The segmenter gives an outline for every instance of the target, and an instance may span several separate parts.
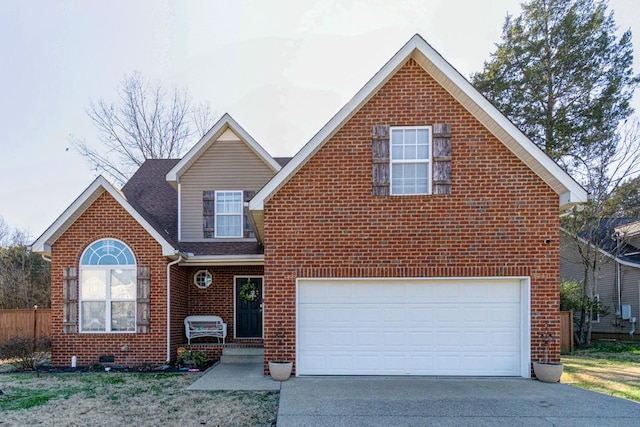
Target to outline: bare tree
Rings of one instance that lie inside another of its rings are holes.
[[[0,233],[5,232],[4,239],[0,234],[0,309],[32,308],[34,304],[40,307],[50,307],[50,264],[39,255],[28,250],[27,243],[29,238],[26,232],[15,229],[12,232],[0,216]]]
[[[175,88],[168,92],[160,83],[149,83],[138,71],[126,76],[118,89],[119,100],[115,103],[106,102],[102,99],[91,103],[86,111],[99,133],[99,144],[72,137],[71,141],[74,148],[89,161],[92,168],[103,172],[122,186],[146,159],[169,158],[180,158],[185,152],[185,144],[192,142],[203,136],[213,123],[213,116],[208,106],[204,104],[198,104],[194,108],[188,91]]]
[[[9,228],[4,219],[1,215],[0,217],[0,247],[2,247],[6,245],[10,233]]]
[[[563,217],[562,226],[573,235],[584,273],[584,279],[582,283],[582,302],[578,320],[577,340],[579,344],[590,344],[592,323],[590,320],[595,313],[603,314],[608,310],[595,298],[598,291],[598,273],[604,258],[600,255],[600,251],[612,237],[601,232],[610,228],[622,211],[611,201],[623,183],[640,174],[640,121],[634,119],[625,122],[619,131],[619,139],[614,149],[591,152],[588,156],[581,157],[579,166],[574,170],[575,176],[590,192],[590,200],[586,204],[575,207]]]

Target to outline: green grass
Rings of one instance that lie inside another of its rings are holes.
[[[579,349],[569,355],[563,355],[564,371],[561,382],[570,384],[574,386],[617,397],[640,402],[640,346],[635,344],[627,344],[604,342],[598,342],[588,348]]]
[[[3,393],[0,397],[0,412],[34,408],[46,404],[53,399],[68,399],[75,394],[80,393],[84,389],[77,387],[45,389],[36,389],[24,387],[16,387],[11,389],[11,393]]]
[[[278,404],[278,393],[266,392],[186,391],[187,387],[203,374],[165,373],[45,373],[31,372],[27,373],[0,373],[0,425],[75,425],[79,419],[86,425],[101,426],[124,425],[213,425],[228,426],[251,425],[272,425],[276,420]]]
[[[157,397],[163,392],[163,380],[171,380],[172,374],[164,374],[160,376],[148,374],[59,374],[52,375],[47,388],[33,387],[34,380],[46,376],[46,374],[27,373],[7,375],[3,378],[12,378],[18,386],[12,387],[10,391],[0,395],[0,412],[31,408],[46,404],[53,399],[66,399],[81,392],[84,399],[93,399],[97,397],[106,395],[109,400],[116,401],[125,396],[133,396],[143,393],[153,392]],[[122,394],[113,394],[112,390],[120,385],[124,385],[128,381],[140,383],[133,387],[125,389]],[[148,386],[146,380],[151,380]]]

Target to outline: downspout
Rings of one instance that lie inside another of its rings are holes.
[[[167,328],[166,345],[166,364],[170,364],[171,354],[171,344],[170,340],[171,336],[171,318],[170,314],[171,310],[171,298],[170,286],[171,288],[170,271],[172,266],[177,264],[183,260],[182,254],[177,251],[178,255],[179,253],[178,259],[167,264],[167,288],[166,292],[167,304],[167,311],[166,315],[167,319],[166,330]]]
[[[619,258],[620,254],[620,234],[616,231],[612,237],[616,242],[616,255],[614,259],[616,268],[615,272],[615,276],[617,297],[617,305],[616,316],[620,318],[622,316],[621,309],[621,275]]]
[[[617,289],[618,307],[618,311],[622,317],[621,306],[621,267],[619,262],[616,258],[616,273]]]

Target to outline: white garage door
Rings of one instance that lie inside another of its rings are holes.
[[[297,374],[302,375],[432,375],[455,376],[529,376],[529,336],[528,281],[519,279],[351,279],[347,280],[299,279],[298,284],[297,340]]]

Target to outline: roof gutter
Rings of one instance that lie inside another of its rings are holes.
[[[171,276],[170,272],[172,266],[177,264],[183,260],[183,255],[177,251],[175,252],[179,255],[177,259],[167,264],[167,271],[166,275],[167,279],[167,287],[166,291],[167,305],[166,315],[167,319],[166,328],[167,332],[166,339],[166,364],[169,364],[171,359],[171,293],[170,291],[171,287]]]
[[[209,266],[222,265],[231,266],[254,265],[264,265],[264,254],[238,255],[193,255],[189,254],[189,258],[184,260],[184,265],[195,266]]]

